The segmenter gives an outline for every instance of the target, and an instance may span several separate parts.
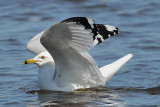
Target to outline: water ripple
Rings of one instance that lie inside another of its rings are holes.
[[[11,1],[1,0],[0,3],[0,43],[0,94],[0,106],[29,106],[38,107],[43,105],[46,106],[96,106],[111,106],[150,105],[160,105],[159,101],[160,89],[160,79],[159,75],[160,67],[160,44],[159,39],[160,29],[160,21],[159,17],[160,15],[159,8],[160,2],[155,0],[150,1],[142,0],[135,1],[121,0],[59,0],[41,0],[37,1],[25,0],[9,0]],[[114,25],[118,27],[120,31],[120,35],[108,39],[105,43],[93,48],[90,52],[100,67],[113,62],[128,53],[133,53],[133,57],[109,82],[105,85],[107,86],[96,89],[96,92],[69,93],[59,92],[40,92],[37,83],[38,66],[34,65],[29,65],[25,66],[21,64],[25,59],[34,57],[35,55],[26,50],[26,43],[36,34],[46,29],[53,24],[70,17],[74,17],[76,16],[85,16],[93,18],[98,23]]]

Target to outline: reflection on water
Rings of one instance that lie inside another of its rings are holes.
[[[93,106],[97,105],[100,106],[115,107],[134,106],[138,105],[135,103],[138,101],[133,101],[132,98],[137,94],[139,94],[139,96],[143,95],[146,100],[145,96],[149,94],[150,95],[156,95],[160,94],[160,86],[157,87],[145,89],[131,88],[109,88],[105,87],[91,88],[84,91],[66,92],[49,91],[35,90],[29,91],[26,93],[30,94],[34,94],[38,95],[38,100],[40,101],[40,105],[44,107],[48,107],[63,106],[69,106],[67,107],[74,106],[78,106],[80,107],[85,105],[86,106]],[[128,105],[126,101],[125,101],[120,98],[131,99],[132,102],[136,102],[134,103],[136,104]],[[143,103],[140,105],[145,107],[147,105],[147,101],[144,105]],[[35,105],[35,107],[37,107],[37,105]],[[32,105],[33,107],[34,107],[34,105]],[[154,97],[153,98],[154,100]],[[153,105],[154,107],[154,104]]]
[[[66,92],[48,91],[30,91],[27,93],[34,94],[38,94],[38,100],[39,100],[41,105],[46,107],[51,106],[80,106],[80,107],[85,105],[88,106],[100,105],[101,106],[119,106],[123,104],[124,105],[125,103],[121,100],[118,99],[119,95],[117,95],[113,92],[104,87],[97,87],[99,88],[94,88],[83,91],[70,92]]]

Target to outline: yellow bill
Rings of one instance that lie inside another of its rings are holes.
[[[34,63],[37,61],[33,59],[28,59],[24,61],[23,64],[27,64]]]

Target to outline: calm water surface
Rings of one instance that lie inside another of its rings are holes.
[[[146,107],[147,105],[155,107],[160,106],[160,7],[160,0],[155,0],[149,1],[143,0],[78,0],[41,0],[37,1],[33,0],[1,0],[0,3],[0,106],[5,107],[35,107],[66,106],[100,106],[121,107],[132,106]],[[50,92],[39,91],[37,84],[37,73],[38,67],[35,65],[22,65],[22,63],[25,59],[34,57],[35,55],[26,50],[26,43],[36,34],[56,23],[62,20],[74,16],[85,16],[93,18],[98,23],[114,25],[120,29],[120,34],[107,40],[107,42],[96,47],[90,51],[99,66],[103,66],[112,62],[129,53],[133,53],[134,57],[107,83],[105,87],[99,87],[91,92],[75,93]]]

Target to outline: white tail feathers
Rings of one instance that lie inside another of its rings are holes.
[[[111,79],[111,78],[124,64],[130,60],[128,59],[131,59],[133,55],[131,54],[129,54],[125,56],[114,62],[110,64],[100,68],[100,71],[102,75],[105,79],[105,83],[106,82]]]

